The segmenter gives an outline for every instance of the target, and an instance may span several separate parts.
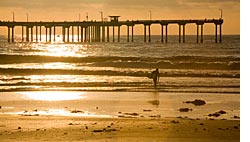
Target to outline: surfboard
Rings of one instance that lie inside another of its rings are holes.
[[[150,79],[154,78],[153,77],[153,75],[151,71],[150,73],[148,73],[147,77]]]

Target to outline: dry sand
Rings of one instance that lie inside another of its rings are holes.
[[[197,141],[204,142],[236,142],[240,141],[240,120],[216,120],[206,119],[200,120],[185,118],[93,118],[65,116],[32,116],[10,115],[1,115],[0,120],[0,141],[88,141],[92,142],[101,141],[125,141],[123,142],[132,141],[161,142],[165,141],[172,142],[178,142],[182,141],[191,142]]]

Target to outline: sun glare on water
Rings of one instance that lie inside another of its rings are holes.
[[[54,44],[46,44],[42,46],[42,47],[38,49],[40,50],[44,50],[44,55],[50,56],[65,57],[70,57],[87,56],[84,54],[87,54],[83,51],[83,47],[82,45],[72,44],[60,44],[56,43]]]
[[[25,92],[21,93],[23,94],[29,99],[33,100],[48,101],[59,101],[72,100],[76,100],[84,98],[83,94],[85,93],[81,92],[72,92],[56,91],[46,91],[42,92]]]

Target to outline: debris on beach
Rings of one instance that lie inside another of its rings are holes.
[[[97,129],[99,130],[93,130],[93,132],[103,132],[105,130],[101,130]]]
[[[116,129],[105,129],[105,133],[106,132],[118,131]]]
[[[23,113],[18,114],[18,115],[25,116],[40,116],[37,111],[39,110],[34,111],[36,110],[31,111],[25,110],[24,109]]]
[[[241,117],[237,116],[232,117],[235,119],[241,119],[239,118]]]
[[[226,114],[226,111],[221,110],[217,112],[220,114]]]
[[[190,103],[196,106],[197,106],[205,105],[207,103],[203,100],[196,99],[193,101],[186,101],[182,103]]]
[[[98,132],[96,133],[101,132],[107,132],[118,131],[115,129],[109,129],[103,128],[105,129],[98,129],[91,131],[94,132]]]
[[[25,116],[41,116],[38,114],[20,114],[18,115]]]
[[[238,126],[234,126],[234,129],[239,129],[239,127]]]
[[[132,113],[122,113],[122,115],[118,115],[118,117],[127,118],[135,118],[139,116],[139,113],[134,113],[136,112]],[[121,112],[118,113],[121,114]]]
[[[92,123],[92,125],[96,125],[98,123],[96,122],[94,123]]]
[[[140,114],[136,113],[122,113],[125,115],[138,116]]]
[[[220,114],[216,112],[216,113],[211,114],[207,115],[210,117],[214,116],[215,117],[219,117],[220,115]]]
[[[152,115],[148,117],[160,118],[161,118],[161,115]]]
[[[188,112],[193,110],[189,108],[188,108],[180,108],[179,111],[182,112]]]
[[[147,109],[142,110],[145,112],[151,112],[153,110]]]
[[[214,116],[212,117],[218,117],[223,114],[226,114],[226,111],[221,110],[212,114],[207,115],[210,117]]]
[[[84,111],[78,110],[72,110],[71,113],[84,113]]]
[[[158,106],[160,104],[159,100],[151,100],[153,101],[148,101],[150,104]]]
[[[80,125],[80,123],[72,123],[72,122],[67,125]]]
[[[179,123],[179,121],[173,120],[170,122],[175,124]]]

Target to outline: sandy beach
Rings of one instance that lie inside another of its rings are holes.
[[[226,141],[235,142],[240,140],[240,124],[239,120],[199,120],[184,118],[161,118],[163,119],[155,118],[152,119],[148,118],[92,118],[70,117],[46,116],[19,116],[1,115],[0,119],[0,140],[3,141],[88,141],[92,142],[99,141],[166,141],[174,142],[185,141],[194,142],[192,141],[212,142],[221,142]]]
[[[228,141],[233,142],[240,141],[239,95],[235,94],[219,94],[191,94],[186,93],[182,94],[158,92],[158,95],[153,92],[65,92],[65,94],[61,92],[2,92],[0,95],[1,112],[0,117],[0,141],[88,141],[92,142],[99,141],[154,141],[158,142],[168,141],[173,142],[186,141],[217,142]],[[192,101],[196,99],[204,100],[205,103],[198,106],[188,103],[184,103],[184,101]],[[53,93],[55,97],[48,97],[46,101],[46,93],[49,94]],[[67,98],[67,93],[72,98]],[[41,98],[39,94],[45,97]]]

